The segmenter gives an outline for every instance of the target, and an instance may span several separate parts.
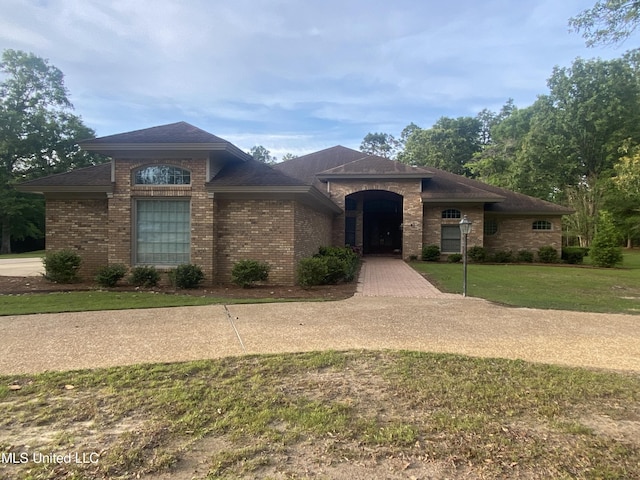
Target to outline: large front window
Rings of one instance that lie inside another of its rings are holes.
[[[441,253],[461,253],[461,234],[459,225],[442,225],[441,236]]]
[[[136,200],[136,254],[135,263],[153,265],[177,265],[190,262],[190,200],[141,200]]]

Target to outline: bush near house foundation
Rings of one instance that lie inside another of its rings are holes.
[[[155,286],[159,283],[160,279],[160,274],[156,268],[152,266],[140,266],[132,269],[131,274],[129,278],[129,283],[136,286],[151,287]]]
[[[125,265],[121,264],[112,264],[99,268],[97,273],[95,279],[98,284],[103,287],[114,287],[126,274],[128,269]]]
[[[436,245],[425,245],[422,249],[422,261],[436,262],[440,260],[440,248]]]
[[[300,261],[297,268],[297,276],[299,285],[305,287],[316,285],[336,284],[342,281],[349,282],[355,278],[359,263],[359,256],[349,248],[333,247],[320,247],[319,252],[310,258],[305,258]]]
[[[449,263],[459,263],[461,262],[463,257],[462,254],[452,254],[448,256],[447,261]]]
[[[583,264],[584,258],[588,255],[589,249],[586,247],[563,247],[561,257],[563,261],[569,264]]]
[[[554,247],[550,246],[543,246],[538,249],[538,258],[540,262],[545,263],[558,263],[558,252]]]
[[[469,260],[475,263],[481,263],[486,261],[488,257],[487,251],[484,247],[478,246],[473,246],[469,248],[467,253]]]
[[[253,260],[242,260],[235,263],[232,269],[232,282],[244,288],[250,288],[257,282],[266,281],[271,267],[266,263]]]
[[[82,262],[81,258],[75,251],[68,249],[47,253],[43,260],[45,271],[44,277],[48,280],[58,283],[74,283],[79,281],[78,272]]]
[[[190,264],[184,264],[168,271],[168,277],[171,285],[179,289],[190,289],[197,288],[204,279],[204,274],[202,270],[198,265]]]

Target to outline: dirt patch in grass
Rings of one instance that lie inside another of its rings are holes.
[[[251,288],[242,288],[231,285],[216,285],[193,289],[182,289],[178,290],[168,285],[162,285],[151,288],[142,288],[124,284],[113,288],[102,288],[93,283],[58,284],[47,280],[43,277],[22,277],[0,276],[0,294],[52,293],[57,292],[102,290],[120,292],[136,292],[141,291],[198,296],[244,299],[272,298],[285,299],[314,299],[337,300],[348,298],[354,295],[357,286],[356,282],[318,286],[307,289],[296,286],[267,286],[261,285]]]

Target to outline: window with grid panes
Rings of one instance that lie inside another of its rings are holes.
[[[135,260],[136,264],[159,265],[177,265],[190,262],[190,200],[154,200],[140,199],[136,201],[135,250]]]

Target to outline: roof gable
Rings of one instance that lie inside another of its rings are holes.
[[[342,177],[346,178],[353,177],[396,177],[427,178],[431,177],[431,173],[427,170],[382,157],[371,155],[367,155],[361,158],[319,173],[317,175],[319,179]]]
[[[221,138],[185,122],[179,122],[118,134],[80,141],[79,145],[85,150],[98,152],[113,156],[116,152],[125,151],[225,151],[242,160],[247,160],[253,157],[231,143]]]

